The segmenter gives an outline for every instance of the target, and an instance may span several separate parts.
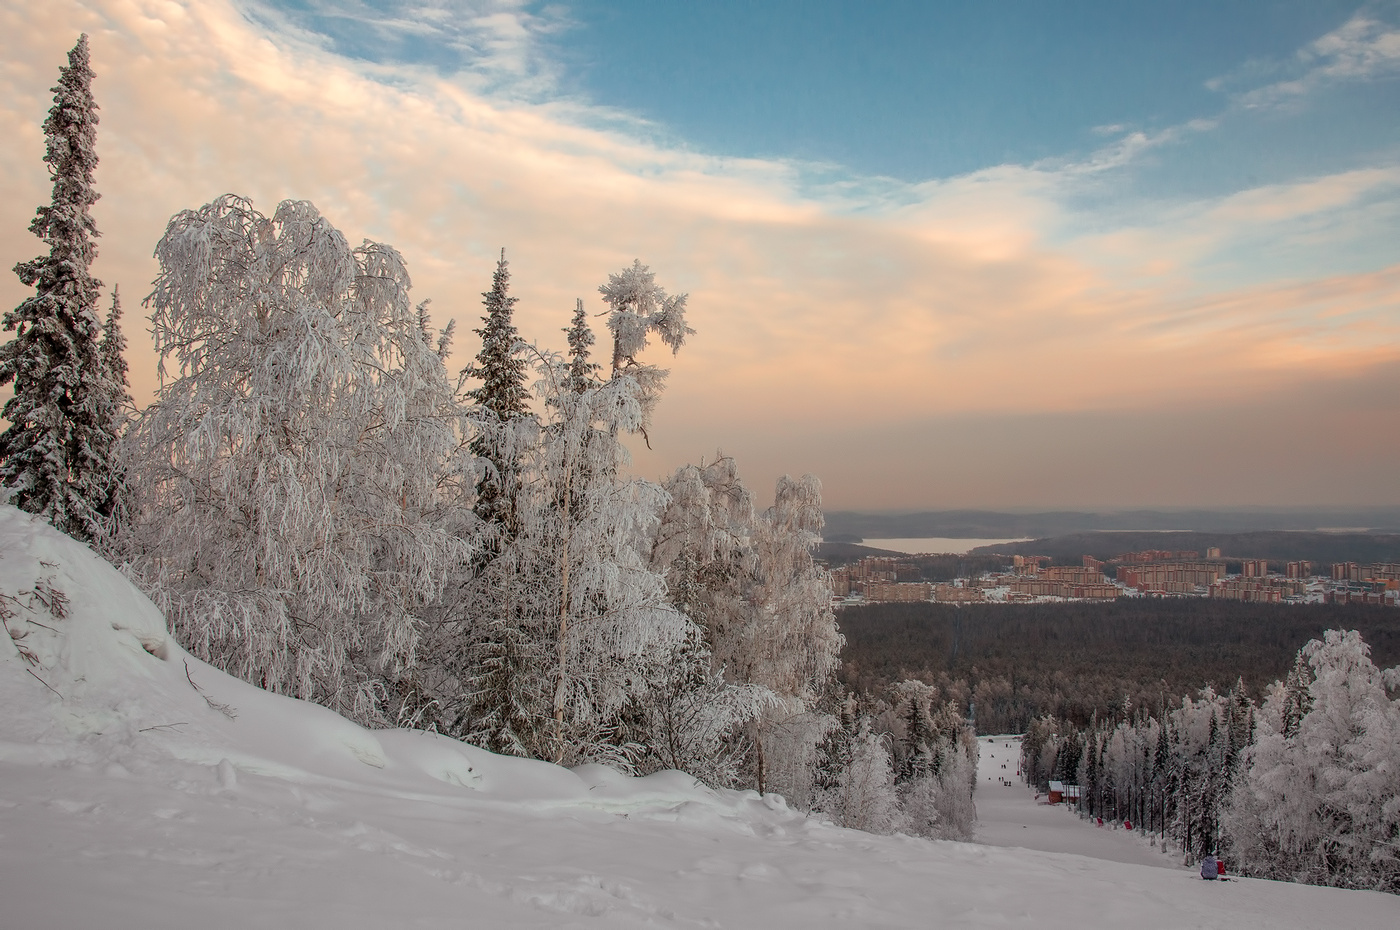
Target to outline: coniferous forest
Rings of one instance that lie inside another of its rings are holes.
[[[1049,714],[1078,725],[1116,713],[1125,703],[1157,710],[1210,685],[1221,692],[1241,681],[1248,696],[1261,700],[1268,686],[1287,674],[1299,649],[1331,628],[1359,630],[1379,667],[1400,664],[1400,617],[1393,608],[1370,605],[1274,605],[1199,598],[1123,599],[1105,603],[1073,602],[1015,605],[880,604],[842,609],[837,619],[845,640],[840,677],[852,690],[877,692],[895,682],[914,677],[938,686],[943,695],[973,708],[980,733],[1022,733],[1036,717]]]

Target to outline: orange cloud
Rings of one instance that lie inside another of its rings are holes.
[[[639,450],[637,468],[652,477],[723,445],[760,463],[744,470],[763,485],[778,471],[824,473],[830,499],[849,506],[873,499],[854,459],[929,454],[907,434],[966,416],[1013,425],[1018,417],[1165,408],[1222,395],[1262,397],[1285,386],[1396,361],[1397,268],[1281,285],[1204,289],[1186,272],[1231,229],[1259,229],[1302,211],[1346,208],[1363,192],[1397,180],[1389,169],[1324,179],[1289,190],[1260,190],[1195,208],[1166,222],[1057,244],[1048,233],[1066,219],[1058,195],[1066,179],[1049,169],[1008,166],[927,184],[807,191],[802,164],[704,156],[644,141],[576,104],[503,103],[437,74],[351,63],[291,36],[272,36],[249,22],[229,0],[52,0],[0,9],[0,249],[15,261],[41,246],[25,231],[34,207],[48,198],[39,128],[58,66],[80,30],[90,32],[101,114],[98,222],[104,234],[97,274],[127,295],[134,393],[148,399],[155,388],[155,362],[133,306],[157,271],[149,256],[170,215],[231,190],[268,212],[282,198],[310,199],[353,241],[362,235],[396,245],[440,320],[459,320],[458,364],[466,364],[497,249],[507,247],[525,337],[558,347],[576,296],[601,311],[595,287],[637,256],[673,291],[689,291],[696,337],[680,354],[653,433],[654,451]],[[882,485],[884,496],[928,497],[918,478],[902,472]],[[1025,488],[1024,468],[984,464],[981,471]],[[0,300],[12,306],[25,295],[14,279],[0,283]],[[987,461],[1016,445],[988,441]],[[841,440],[854,426],[863,438],[858,450]]]

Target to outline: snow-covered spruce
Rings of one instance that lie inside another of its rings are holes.
[[[525,347],[513,322],[514,307],[519,299],[509,295],[509,269],[503,248],[493,276],[492,289],[482,294],[486,311],[480,328],[473,331],[482,339],[482,346],[473,363],[462,372],[462,380],[477,379],[482,383],[466,393],[467,399],[474,404],[475,433],[471,441],[471,451],[486,464],[476,486],[475,513],[498,534],[508,538],[516,530],[515,501],[520,481],[520,465],[508,437],[502,434],[512,429],[514,420],[529,416],[528,363],[524,355]]]
[[[97,107],[90,88],[93,78],[87,36],[82,35],[70,53],[54,92],[54,103],[44,123],[47,162],[53,181],[52,203],[39,208],[29,230],[48,244],[48,254],[14,267],[21,281],[36,292],[3,317],[3,328],[16,336],[0,349],[0,385],[13,384],[14,393],[2,412],[9,425],[0,436],[0,481],[14,504],[43,518],[62,531],[86,541],[107,535],[119,499],[119,470],[113,455],[127,395],[115,296],[105,335],[97,307],[102,284],[88,271],[96,253],[93,241],[99,234],[89,210],[99,197],[95,189]]]

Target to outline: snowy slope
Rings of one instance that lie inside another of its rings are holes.
[[[766,927],[1094,927],[1400,927],[1400,897],[1262,882],[1205,883],[1186,872],[1020,849],[871,836],[825,825],[751,793],[710,791],[678,772],[631,780],[594,766],[576,770],[496,756],[421,732],[364,730],[319,707],[262,692],[191,659],[166,638],[159,613],[100,558],[15,510],[0,508],[0,585],[9,635],[0,642],[0,927]]]
[[[1179,853],[1168,855],[1133,832],[1119,829],[1110,824],[1099,827],[1081,819],[1073,809],[1063,804],[1052,805],[1019,780],[1020,737],[979,737],[979,778],[976,799],[978,818],[975,837],[978,843],[1076,854],[1104,860],[1169,868],[1183,868]]]

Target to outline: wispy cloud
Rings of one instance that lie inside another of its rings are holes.
[[[502,97],[537,100],[560,93],[560,73],[547,41],[571,26],[563,6],[534,3],[529,0],[307,0],[293,5],[273,0],[238,0],[249,19],[272,28],[275,35],[297,37],[328,50],[377,63],[399,65],[427,62],[478,90]]]
[[[1361,10],[1339,28],[1300,48],[1289,62],[1251,62],[1232,73],[1207,82],[1208,88],[1226,91],[1234,89],[1232,100],[1238,105],[1250,109],[1270,108],[1294,104],[1322,89],[1340,84],[1373,80],[1400,75],[1400,27],[1379,17],[1378,10]],[[1267,77],[1280,77],[1262,84],[1257,81]]]

